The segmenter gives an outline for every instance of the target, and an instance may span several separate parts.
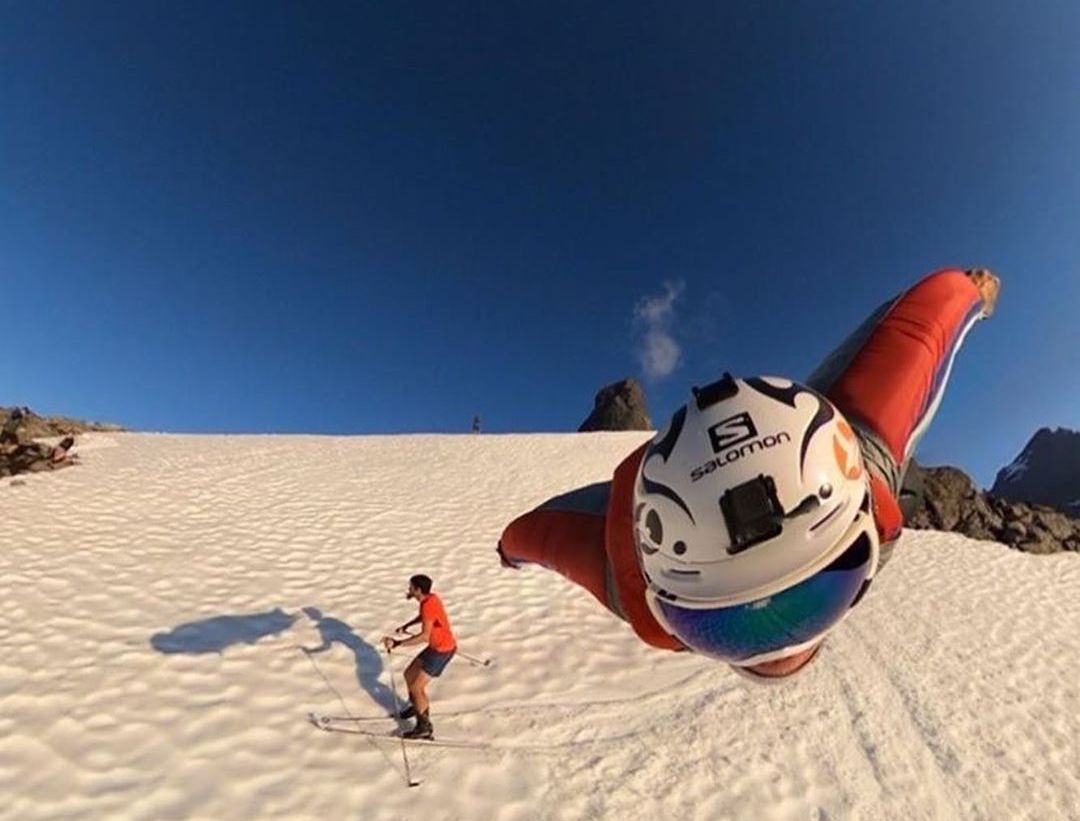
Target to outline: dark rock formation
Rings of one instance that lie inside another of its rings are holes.
[[[115,426],[107,426],[60,417],[41,417],[27,408],[0,408],[0,478],[22,473],[55,470],[75,464],[77,457],[69,452],[76,441],[72,434],[90,430],[120,430]],[[63,436],[63,440],[54,446],[33,440],[39,437],[43,438]]]
[[[602,388],[596,395],[594,409],[580,427],[578,432],[602,431],[653,430],[642,386],[635,379],[626,379]]]
[[[62,436],[92,431],[111,432],[119,432],[124,430],[121,426],[91,421],[84,421],[62,416],[43,417],[28,408],[22,408],[23,416],[20,425],[20,435],[28,439]],[[15,408],[11,407],[0,407],[0,427],[6,424]]]
[[[967,475],[953,467],[924,468],[912,462],[904,486],[913,492],[905,498],[911,508],[906,517],[906,526],[917,529],[931,529],[957,532],[976,539],[997,541],[1019,550],[1034,553],[1049,553],[1063,551],[1080,551],[1080,521],[1048,506],[1012,501],[978,490]]]
[[[1073,515],[1080,515],[1080,432],[1062,428],[1053,429],[1041,428],[1031,439],[1017,458],[1008,466],[999,471],[990,493],[1013,501],[1035,503],[1051,506]]]
[[[60,469],[76,463],[77,456],[69,452],[74,443],[74,437],[67,437],[54,447],[36,442],[29,442],[17,444],[8,443],[0,444],[0,478],[27,472],[37,472]]]

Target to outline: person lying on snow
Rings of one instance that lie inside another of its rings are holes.
[[[904,523],[898,499],[909,460],[938,407],[956,354],[973,323],[992,314],[1001,283],[988,269],[946,269],[930,274],[898,297],[883,304],[802,383],[774,377],[724,378],[694,392],[662,431],[623,460],[610,481],[580,488],[552,499],[508,524],[497,547],[501,561],[509,568],[532,562],[554,570],[588,590],[650,646],[676,651],[690,650],[725,662],[757,682],[785,678],[805,669],[821,648],[825,636],[857,605],[890,555]]]

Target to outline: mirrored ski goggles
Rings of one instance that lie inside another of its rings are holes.
[[[820,638],[841,620],[867,591],[876,569],[879,552],[876,540],[863,528],[849,546],[832,562],[805,580],[771,595],[739,605],[709,608],[689,607],[649,591],[653,612],[667,630],[692,650],[737,665],[755,664],[781,657]]]

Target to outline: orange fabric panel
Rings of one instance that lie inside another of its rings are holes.
[[[607,558],[604,546],[604,517],[580,512],[557,510],[534,510],[515,519],[505,530],[500,540],[503,551],[509,559],[536,563],[555,571],[586,589],[607,608],[608,600],[605,584],[605,569]]]
[[[874,471],[869,471],[870,481],[872,510],[881,545],[897,539],[903,526],[903,515],[898,503],[892,494],[886,482]]]
[[[841,411],[865,424],[882,439],[897,462],[903,462],[908,441],[925,408],[937,374],[968,313],[981,299],[978,290],[964,271],[947,269],[930,274],[901,297],[873,332],[842,376],[830,389],[828,397]]]
[[[649,443],[645,443],[626,458],[615,470],[608,504],[606,538],[607,554],[612,566],[612,573],[616,586],[619,603],[629,623],[639,637],[651,646],[671,650],[684,650],[684,646],[662,628],[650,611],[645,598],[645,582],[637,557],[633,534],[633,492],[639,465]]]
[[[429,637],[429,646],[436,651],[445,653],[456,649],[456,641],[452,633],[451,626],[441,599],[436,594],[432,593],[424,597],[420,604],[420,615],[424,628],[430,630]]]

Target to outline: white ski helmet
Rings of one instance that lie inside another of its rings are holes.
[[[831,402],[810,388],[776,376],[736,379],[727,374],[719,382],[693,391],[695,398],[677,411],[666,428],[653,439],[642,460],[635,487],[635,539],[651,609],[661,625],[690,649],[745,667],[788,656],[814,646],[860,600],[877,568],[880,547],[870,507],[869,484],[853,429]]]

